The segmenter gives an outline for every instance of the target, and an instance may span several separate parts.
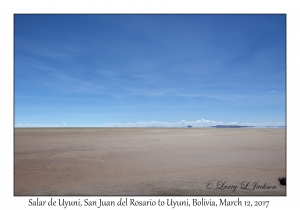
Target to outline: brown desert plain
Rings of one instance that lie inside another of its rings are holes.
[[[286,128],[150,128],[15,128],[14,133],[14,195],[59,195],[70,196],[123,195],[145,195],[149,196],[184,195],[197,195],[201,196],[222,195],[238,196],[245,195],[286,195],[286,186],[279,184],[278,177],[286,175]]]

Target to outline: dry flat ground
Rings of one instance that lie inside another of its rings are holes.
[[[162,196],[167,195],[286,195],[286,187],[278,184],[278,177],[286,175],[286,148],[285,129],[228,128],[85,128],[16,128],[14,136],[14,195],[158,195]]]

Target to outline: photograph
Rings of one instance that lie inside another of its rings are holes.
[[[13,18],[13,191],[15,196],[202,196],[202,205],[204,196],[286,196],[287,163],[286,106],[286,48],[286,13],[252,14],[108,14],[46,14],[14,13]]]

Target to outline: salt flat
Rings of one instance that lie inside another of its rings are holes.
[[[286,195],[286,186],[279,185],[278,177],[286,175],[286,129],[232,128],[91,128],[15,128],[14,145],[14,195],[21,195],[162,195]]]

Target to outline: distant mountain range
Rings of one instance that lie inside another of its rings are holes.
[[[221,128],[246,128],[257,127],[255,126],[248,126],[232,125],[215,125],[217,126],[212,126],[210,127]],[[286,126],[265,126],[265,128],[286,128]]]
[[[210,127],[223,128],[241,128],[250,127],[254,127],[252,126],[246,126],[232,125],[215,125],[217,126],[212,126]]]

